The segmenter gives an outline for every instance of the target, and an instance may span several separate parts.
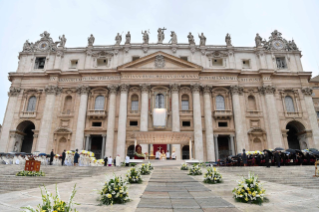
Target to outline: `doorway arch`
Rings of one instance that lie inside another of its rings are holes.
[[[134,145],[131,145],[128,147],[127,154],[130,158],[131,159],[135,158],[134,157]]]
[[[23,121],[17,126],[17,130],[24,133],[25,134],[20,145],[21,146],[20,151],[21,152],[31,153],[32,149],[33,141],[33,137],[34,133],[33,131],[35,128],[35,126],[33,122],[29,121]]]
[[[183,145],[182,152],[182,158],[183,160],[188,159],[190,159],[189,146],[190,145],[185,145],[184,147]]]
[[[305,128],[303,124],[297,121],[290,121],[286,126],[287,131],[288,129],[287,135],[288,147],[292,149],[301,149],[301,142],[300,142],[302,137],[304,137],[305,136],[300,136],[305,133]]]

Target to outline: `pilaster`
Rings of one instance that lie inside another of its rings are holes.
[[[116,97],[118,86],[116,85],[110,85],[112,86],[108,86],[109,92],[109,103],[108,108],[107,133],[105,149],[105,153],[107,157],[112,156],[113,158],[114,154],[113,156],[114,131],[115,121],[116,101]]]
[[[117,154],[119,154],[121,158],[124,158],[125,154],[126,146],[126,132],[127,112],[127,95],[129,87],[129,85],[127,84],[122,84],[119,86],[120,94],[120,105],[119,112],[118,131],[117,150]]]

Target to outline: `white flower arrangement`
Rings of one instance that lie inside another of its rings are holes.
[[[213,168],[211,167],[207,169],[207,173],[204,174],[204,183],[214,184],[217,183],[221,183],[222,181],[222,175],[218,172],[216,168]]]
[[[147,165],[149,170],[153,170],[154,168],[150,162],[149,161]]]
[[[265,190],[262,185],[258,180],[258,176],[254,175],[249,172],[248,177],[249,178],[242,177],[242,179],[237,181],[237,187],[233,189],[232,194],[233,192],[233,196],[236,200],[237,201],[247,203],[253,203],[261,205],[264,200],[265,196]]]
[[[202,175],[202,173],[201,169],[198,165],[194,165],[190,167],[189,170],[189,174],[187,175]]]
[[[143,175],[149,175],[150,173],[149,166],[144,164],[142,164],[140,168],[139,169],[139,170],[142,176]]]
[[[188,170],[189,168],[187,163],[183,163],[181,167],[181,170]]]
[[[140,171],[135,168],[131,168],[126,175],[126,178],[127,182],[132,183],[130,184],[135,183],[142,183],[142,180]]]
[[[113,176],[115,177],[107,181],[100,192],[100,196],[101,196],[100,200],[102,203],[103,204],[108,205],[119,204],[123,204],[129,201],[130,201],[128,194],[127,182],[120,177]]]

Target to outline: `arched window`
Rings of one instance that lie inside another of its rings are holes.
[[[72,98],[71,96],[67,96],[65,99],[64,106],[64,110],[63,108],[64,113],[70,114],[72,107]]]
[[[189,96],[185,94],[182,96],[182,110],[189,110]]]
[[[225,110],[225,104],[224,97],[220,95],[219,94],[216,98],[216,109],[219,110]]]
[[[165,106],[164,95],[162,94],[158,94],[156,95],[155,104],[155,108],[165,108]]]
[[[33,96],[29,98],[27,109],[28,112],[32,112],[35,111],[36,104],[36,100],[37,100],[35,96]]]
[[[293,100],[290,96],[286,96],[285,99],[286,111],[289,112],[295,112],[295,110]]]
[[[139,105],[138,96],[136,95],[132,95],[131,100],[131,110],[134,111],[138,111]]]
[[[96,97],[95,102],[95,108],[93,109],[98,110],[104,110],[104,98],[105,100],[104,96],[100,95]]]
[[[256,104],[255,97],[250,95],[248,98],[248,106],[249,110],[252,110],[256,111],[257,109]]]

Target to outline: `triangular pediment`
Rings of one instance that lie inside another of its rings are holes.
[[[202,67],[193,63],[186,61],[182,59],[166,53],[160,51],[155,53],[154,53],[136,60],[120,66],[118,67],[118,71],[201,71]]]

